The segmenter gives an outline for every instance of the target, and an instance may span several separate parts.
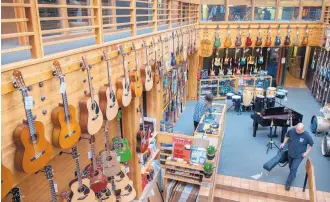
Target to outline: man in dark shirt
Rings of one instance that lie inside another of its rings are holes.
[[[314,143],[311,137],[307,131],[304,131],[304,127],[303,123],[299,123],[295,128],[290,129],[287,133],[283,143],[280,146],[282,149],[287,142],[288,142],[288,151],[289,165],[290,171],[286,184],[286,190],[290,190],[291,183],[292,183],[296,176],[297,170],[301,162],[308,154],[312,149],[312,147]],[[308,146],[309,144],[308,149],[307,148],[307,144]]]

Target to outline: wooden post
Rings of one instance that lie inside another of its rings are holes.
[[[26,18],[25,9],[20,7],[14,7],[15,17],[18,18]],[[26,22],[16,22],[17,32],[26,32],[27,30]],[[28,38],[23,36],[24,37],[19,37],[19,44],[23,46],[28,44]],[[13,0],[13,3],[24,3],[24,1],[22,0]]]
[[[99,27],[95,28],[96,41],[96,44],[103,44],[104,42],[103,26],[102,11],[102,1],[100,0],[93,0],[93,6],[98,6],[95,8],[93,8],[93,12],[92,13],[95,17],[92,21],[92,25],[96,25]]]
[[[300,0],[299,9],[298,21],[301,21],[302,19],[303,3],[303,0]]]
[[[324,23],[325,12],[326,8],[326,0],[323,0],[322,6],[321,17],[320,22],[323,23]]]
[[[306,46],[305,56],[304,59],[304,63],[302,75],[302,79],[307,79],[305,78],[307,71],[309,62],[311,49],[310,46]]]
[[[153,32],[157,32],[158,30],[158,0],[153,0]]]
[[[162,81],[159,81],[159,84],[154,83],[154,85],[152,89],[146,93],[147,103],[147,112],[148,112],[147,116],[149,117],[156,118],[157,122],[156,123],[156,129],[159,130],[160,126],[160,120],[162,120],[162,98],[161,85]]]
[[[229,0],[225,0],[225,19],[224,19],[227,23],[229,19]]]
[[[255,0],[251,0],[251,21],[254,21],[254,17],[255,7]]]
[[[275,21],[278,22],[279,14],[279,12],[280,0],[276,0],[276,6],[275,17]]]
[[[172,28],[172,10],[171,12],[172,8],[172,0],[169,0],[168,3],[168,7],[169,11],[168,11],[169,13],[168,20],[169,18],[168,29],[170,29]]]
[[[67,8],[65,7],[63,7],[59,9],[60,15],[60,17],[64,18],[66,18],[61,20],[62,24],[62,28],[69,28],[69,22],[67,18],[68,16]],[[67,5],[67,1],[65,0],[61,0],[59,1],[60,5]],[[64,33],[63,31],[64,36],[67,36],[69,34],[66,30]]]
[[[137,30],[136,21],[136,2],[135,0],[131,0],[130,8],[131,6],[130,13],[131,17],[130,22],[132,23],[131,26],[131,36],[136,36],[136,28]]]

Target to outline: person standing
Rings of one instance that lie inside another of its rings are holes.
[[[195,131],[201,119],[205,112],[210,112],[211,108],[212,108],[212,104],[214,96],[211,94],[207,94],[198,101],[196,105],[193,117],[194,123],[194,129]]]
[[[287,179],[285,189],[290,191],[290,187],[292,183],[296,176],[297,170],[299,166],[302,161],[309,153],[312,149],[312,147],[314,143],[311,137],[308,132],[304,130],[304,124],[302,123],[298,123],[296,127],[297,128],[293,128],[288,131],[284,140],[280,147],[283,148],[288,141],[288,160],[290,171],[290,172]],[[308,147],[307,149],[307,145],[309,145]]]

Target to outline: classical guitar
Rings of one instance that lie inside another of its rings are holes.
[[[105,145],[105,149],[99,152],[100,158],[102,163],[103,173],[106,177],[110,177],[113,176],[119,172],[120,172],[120,165],[117,159],[117,153],[113,151],[112,152],[110,146],[108,130],[109,124],[110,123],[106,122],[105,127],[104,135]]]
[[[153,85],[153,77],[152,68],[149,63],[149,48],[146,42],[147,41],[143,41],[143,46],[145,47],[146,53],[146,63],[142,69],[141,71],[143,86],[144,86],[144,90],[149,91],[152,89]]]
[[[14,177],[11,171],[3,165],[1,163],[1,199],[3,199],[9,192],[12,188],[14,183]]]
[[[123,65],[124,75],[117,78],[116,82],[117,92],[117,96],[118,104],[121,106],[127,107],[130,103],[132,98],[132,94],[130,86],[130,81],[126,73],[127,69],[127,64],[125,59],[126,55],[122,46],[119,46],[119,50],[122,56],[123,61]]]
[[[102,170],[97,167],[97,164],[95,152],[95,136],[91,134],[90,141],[91,150],[89,154],[89,158],[91,159],[91,164],[87,165],[85,169],[86,170],[88,171],[88,174],[90,182],[90,187],[96,194],[100,192],[105,189],[106,189],[108,182],[107,177],[103,174]]]
[[[261,29],[261,27],[259,23],[258,30],[258,34],[257,39],[255,45],[257,46],[261,46],[262,44]]]
[[[216,49],[220,47],[221,46],[220,35],[219,30],[219,26],[218,24],[215,30],[215,35],[214,48]]]
[[[245,44],[248,48],[249,47],[252,45],[251,32],[251,28],[249,24],[248,29],[248,34]]]
[[[227,36],[226,40],[224,44],[225,48],[229,48],[232,44],[232,43],[230,35],[230,25],[228,24],[227,32]]]
[[[121,136],[122,136],[121,131],[120,121],[122,116],[121,113],[122,113],[121,110],[119,110],[117,116],[117,122],[118,136],[114,138],[113,137],[112,144],[113,142],[113,147],[119,157],[119,162],[124,163],[128,161],[131,158],[132,154],[130,149],[128,145],[128,141],[126,138],[122,139]]]
[[[308,44],[308,34],[309,30],[308,29],[308,25],[306,25],[305,31],[305,35],[302,42],[302,46],[307,46]]]
[[[152,65],[152,69],[154,77],[154,79],[153,77],[155,83],[158,84],[159,84],[160,78],[160,61],[157,60],[157,52],[158,46],[154,38],[152,36],[153,45],[154,49],[155,61],[153,67]]]
[[[11,190],[12,196],[12,202],[22,202],[22,195],[20,191],[20,188],[16,187],[15,187]]]
[[[57,197],[56,193],[55,186],[53,178],[53,173],[52,166],[50,165],[48,165],[44,167],[45,174],[47,179],[48,179],[50,188],[51,200],[53,202],[57,202]]]
[[[297,25],[296,30],[296,37],[293,43],[294,46],[299,46],[300,45],[299,38],[299,28]]]
[[[56,146],[65,149],[70,148],[78,142],[81,135],[81,129],[76,117],[76,110],[74,106],[68,104],[67,96],[66,91],[66,85],[60,64],[56,59],[53,63],[54,70],[53,71],[53,76],[58,75],[60,82],[60,92],[62,96],[62,103],[52,111],[51,117],[53,125],[54,125],[52,137],[52,143]]]
[[[87,70],[88,81],[89,85],[89,94],[87,94],[79,101],[80,115],[80,122],[81,128],[83,133],[87,133],[91,135],[93,135],[97,133],[101,128],[103,124],[103,115],[100,109],[99,104],[99,99],[98,95],[94,95],[94,90],[92,84],[92,80],[90,68],[92,67],[87,63],[87,60],[85,56],[82,56],[82,68],[83,70]]]
[[[142,104],[142,108],[140,105],[139,110],[139,111],[141,115],[140,119],[139,117],[140,123],[140,128],[138,132],[137,133],[137,144],[136,151],[139,153],[145,153],[147,151],[149,144],[149,138],[145,130],[144,120],[143,107],[143,101]]]
[[[291,44],[291,38],[290,33],[291,35],[291,29],[289,24],[287,27],[287,34],[285,38],[284,45],[288,45],[287,46]]]
[[[171,62],[170,63],[173,68],[175,65],[175,60],[176,62],[175,56],[175,52],[174,54],[175,48],[175,42],[174,44],[175,35],[173,31],[172,34],[172,38],[171,36],[172,40],[172,47],[171,58]]]
[[[241,29],[239,24],[238,29],[238,33],[236,37],[235,45],[236,47],[240,47],[242,45],[241,34]]]
[[[136,48],[134,41],[132,44],[132,50],[134,51],[135,55],[135,70],[130,72],[130,79],[129,77],[131,90],[133,96],[136,97],[140,97],[142,94],[143,90],[143,86],[141,78],[141,72],[138,57],[138,52]],[[116,116],[118,111],[116,111],[116,114],[114,115],[114,119]]]
[[[281,45],[280,30],[280,25],[278,25],[277,36],[276,34],[275,42],[275,46],[280,46]]]
[[[202,57],[210,57],[212,55],[213,49],[211,43],[211,42],[208,38],[208,32],[207,28],[204,28],[203,34],[203,38],[200,42],[199,55]]]
[[[69,184],[71,191],[71,193],[69,197],[71,202],[86,201],[84,202],[94,201],[95,199],[95,195],[94,191],[89,188],[90,186],[90,180],[87,178],[83,178],[81,173],[80,166],[79,155],[77,147],[76,146],[71,149],[73,159],[75,160],[75,164],[76,166],[75,171],[77,178],[70,182]]]
[[[38,171],[44,167],[49,161],[52,157],[53,151],[51,144],[46,140],[44,132],[45,132],[44,126],[42,122],[35,121],[32,112],[33,101],[33,97],[28,95],[28,90],[26,86],[22,75],[20,71],[14,69],[13,74],[13,81],[14,87],[19,88],[22,94],[23,98],[24,105],[27,121],[23,120],[23,123],[16,127],[13,133],[13,138],[17,148],[14,161],[16,166],[17,170],[26,172],[30,174]]]
[[[265,44],[265,46],[271,46],[272,42],[271,37],[271,31],[270,27],[271,29],[270,24],[268,27],[267,36]]]

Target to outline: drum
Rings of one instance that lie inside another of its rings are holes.
[[[276,94],[276,88],[274,87],[268,87],[266,92],[266,96],[274,96],[275,98]]]
[[[281,99],[281,100],[285,98],[285,93],[280,91],[277,91],[276,94],[276,98]]]
[[[255,100],[255,112],[259,112],[263,111],[264,107],[264,103],[265,97],[262,95],[257,95],[256,99]]]
[[[226,95],[226,99],[229,100],[231,100],[233,95],[235,94],[233,93],[227,93]]]
[[[271,108],[275,107],[275,96],[270,95],[266,97],[266,106],[267,108]]]
[[[327,119],[319,116],[313,116],[311,120],[311,131],[314,133],[319,133],[328,132],[329,130],[330,124],[330,120]]]
[[[235,96],[232,96],[232,101],[234,105],[234,107],[236,112],[239,112],[240,108],[241,100],[241,96],[237,95],[233,95]]]
[[[260,88],[256,88],[254,94],[254,101],[258,95],[259,95],[263,96],[264,94],[264,89]]]
[[[243,93],[243,105],[246,106],[250,106],[251,103],[253,98],[253,88],[251,87],[245,87]]]
[[[330,136],[328,135],[327,135],[323,137],[322,140],[321,146],[322,152],[321,150],[322,154],[322,155],[326,156],[330,156]]]

